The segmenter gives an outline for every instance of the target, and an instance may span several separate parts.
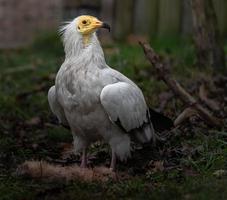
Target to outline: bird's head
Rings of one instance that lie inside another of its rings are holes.
[[[110,26],[107,24],[99,20],[95,17],[87,15],[83,15],[76,18],[76,27],[75,27],[79,33],[80,33],[84,36],[89,35],[93,33],[98,29],[101,28],[105,28],[109,30],[110,32]]]
[[[83,39],[83,42],[85,46],[88,45],[89,42],[92,34],[98,29],[101,28],[105,28],[109,30],[110,32],[110,26],[106,23],[101,21],[95,17],[87,15],[83,15],[78,17],[75,19],[75,28],[78,33],[82,35]]]
[[[110,26],[107,24],[101,21],[95,17],[87,15],[82,15],[69,22],[66,23],[66,25],[62,26],[59,32],[62,34],[63,42],[65,49],[66,54],[69,55],[73,54],[74,56],[80,52],[83,47],[87,47],[91,44],[94,45],[92,46],[97,45],[97,39],[95,35],[96,30],[100,28],[105,28],[109,30],[110,32]]]

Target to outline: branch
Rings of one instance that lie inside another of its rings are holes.
[[[175,119],[174,124],[175,127],[181,124],[192,116],[195,115],[199,114],[198,113],[196,110],[189,107],[190,108],[187,108]]]
[[[172,78],[170,73],[169,66],[163,63],[159,55],[155,53],[153,49],[151,48],[149,44],[140,42],[139,43],[143,49],[146,57],[149,61],[155,68],[158,75],[160,79],[162,79],[166,84],[174,93],[176,95],[182,100],[185,104],[198,111],[198,113],[203,120],[209,125],[214,126],[221,126],[222,124],[221,120],[211,115],[211,114],[208,110],[198,103],[197,103],[196,99],[187,92],[176,80]]]
[[[208,98],[208,96],[206,88],[204,84],[202,84],[199,89],[199,97],[211,110],[215,111],[219,111],[220,109],[219,103],[213,100]]]

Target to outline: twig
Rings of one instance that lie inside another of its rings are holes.
[[[176,80],[172,78],[170,73],[169,66],[165,65],[161,60],[160,56],[154,52],[154,51],[150,46],[149,44],[140,42],[139,43],[143,49],[146,57],[149,61],[155,68],[158,75],[160,79],[162,79],[173,92],[187,105],[188,105],[197,110],[200,116],[208,125],[215,126],[221,126],[222,124],[221,120],[211,115],[211,114],[207,109],[203,107],[198,103],[197,103],[196,99],[187,92]]]
[[[196,110],[189,107],[187,108],[179,115],[178,116],[175,120],[174,122],[174,126],[177,126],[181,124],[192,116],[195,115],[199,114],[198,113]]]
[[[199,97],[211,110],[218,111],[220,110],[220,108],[219,104],[215,101],[211,99],[208,98],[207,90],[206,89],[204,84],[202,84],[199,89]]]

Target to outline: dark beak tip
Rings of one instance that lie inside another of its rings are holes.
[[[111,29],[110,25],[104,22],[103,23],[102,28],[108,29],[110,33]]]

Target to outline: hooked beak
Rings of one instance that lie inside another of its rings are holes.
[[[104,28],[109,30],[109,33],[111,29],[109,24],[108,24],[104,22],[103,21],[101,28]]]
[[[102,22],[98,20],[98,21],[95,22],[95,28],[104,28],[109,30],[110,33],[110,29],[111,29],[109,25],[107,23],[103,22]]]

